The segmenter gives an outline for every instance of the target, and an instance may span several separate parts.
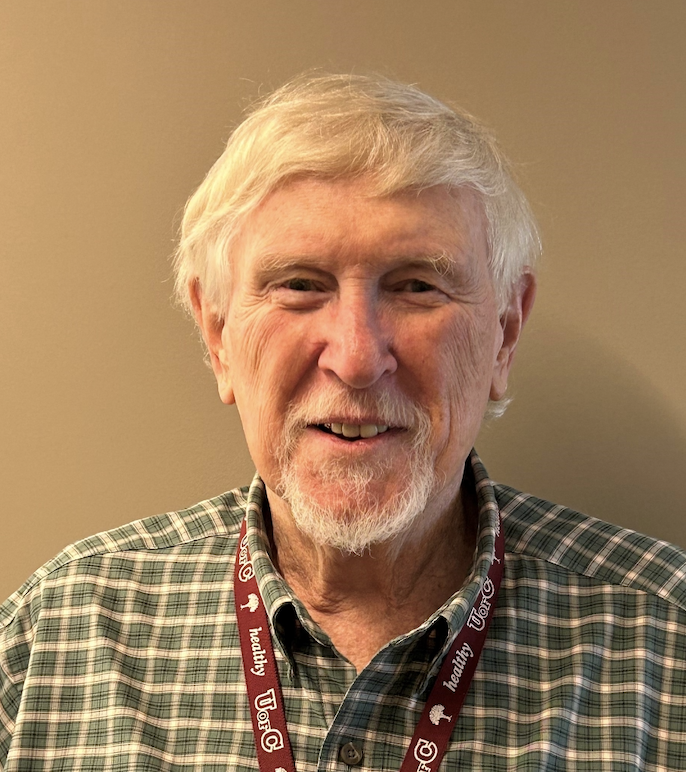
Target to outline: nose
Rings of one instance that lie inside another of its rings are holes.
[[[385,375],[394,373],[397,368],[397,361],[392,350],[392,333],[382,321],[376,298],[357,295],[352,297],[340,297],[332,306],[330,315],[328,320],[324,346],[318,360],[318,368],[332,373],[342,382],[354,389],[362,389],[370,387]]]

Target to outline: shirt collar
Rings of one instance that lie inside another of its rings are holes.
[[[462,587],[419,627],[394,641],[393,645],[410,645],[433,628],[446,639],[427,675],[427,682],[437,671],[453,639],[465,623],[495,557],[495,540],[499,517],[499,510],[493,484],[476,452],[472,451],[467,462],[467,472],[475,489],[478,509],[477,539],[472,568]],[[293,666],[288,638],[291,634],[278,623],[281,610],[288,605],[295,611],[299,624],[314,638],[323,644],[330,644],[329,638],[311,619],[306,609],[274,566],[264,515],[268,508],[265,487],[260,477],[256,474],[248,494],[246,517],[246,531],[255,574],[274,637],[283,654]]]

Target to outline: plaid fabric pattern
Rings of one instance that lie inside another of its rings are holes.
[[[502,512],[506,539],[505,577],[485,648],[441,769],[479,772],[576,770],[580,772],[686,770],[686,554],[674,547],[492,483],[475,454],[471,465],[480,504],[479,535],[473,570],[463,588],[419,628],[385,646],[359,675],[340,657],[272,566],[263,521],[264,490],[260,480],[184,511],[142,520],[76,543],[39,570],[0,609],[0,768],[8,772],[135,770],[177,772],[257,769],[233,604],[232,571],[240,523],[246,512],[251,553],[270,620],[284,694],[290,735],[299,772],[346,769],[338,757],[341,744],[353,740],[365,754],[359,770],[398,770],[445,650],[464,620],[493,557],[495,517]]]

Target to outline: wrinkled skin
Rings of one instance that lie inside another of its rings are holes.
[[[427,522],[439,518],[458,498],[465,460],[476,438],[488,400],[502,398],[521,328],[533,301],[534,279],[527,273],[513,292],[506,312],[500,316],[488,266],[483,210],[470,190],[449,191],[441,187],[377,198],[364,180],[326,181],[306,178],[295,180],[269,195],[248,218],[232,253],[232,283],[229,307],[224,315],[203,302],[201,287],[193,287],[196,314],[207,343],[222,400],[238,406],[252,459],[266,484],[272,509],[284,506],[276,493],[282,470],[273,448],[281,439],[288,405],[305,404],[324,392],[402,395],[427,409],[431,425],[429,443],[437,480],[425,513]],[[367,494],[378,501],[393,495],[408,475],[407,433],[401,427],[362,441],[348,442],[311,426],[302,432],[292,453],[303,486],[320,504],[334,508],[343,504],[341,491],[317,475],[323,461],[348,458],[357,463],[383,458],[388,470]],[[320,417],[324,420],[376,423],[375,416],[349,409],[347,413]]]

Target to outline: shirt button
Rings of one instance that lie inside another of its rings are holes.
[[[350,766],[355,766],[361,763],[363,759],[363,753],[361,747],[357,744],[353,742],[349,742],[341,746],[339,753],[339,759],[346,764]]]

